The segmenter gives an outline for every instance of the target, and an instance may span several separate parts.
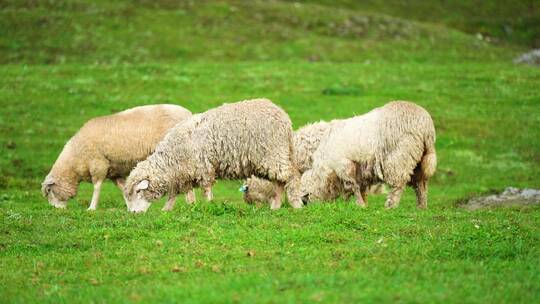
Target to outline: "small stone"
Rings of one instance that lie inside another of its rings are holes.
[[[465,203],[460,206],[469,210],[474,210],[483,208],[507,206],[525,206],[529,205],[540,204],[540,190],[532,189],[521,189],[513,187],[508,187],[500,193],[477,197],[470,199]]]
[[[534,49],[530,51],[521,55],[514,59],[514,63],[519,64],[540,65],[540,49]]]
[[[200,268],[204,267],[205,265],[205,263],[203,261],[199,260],[198,259],[195,263],[196,266]]]
[[[186,269],[177,265],[176,265],[170,270],[173,272],[177,273],[182,272],[186,272]]]

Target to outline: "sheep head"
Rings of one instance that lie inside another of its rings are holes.
[[[71,187],[61,180],[55,178],[49,174],[45,179],[41,185],[42,195],[47,198],[49,204],[57,208],[65,209],[67,206],[67,201],[75,195],[74,191],[70,191]]]
[[[317,169],[311,169],[303,173],[301,180],[301,197],[304,204],[315,201],[332,200],[338,197],[342,191],[339,179],[335,173],[328,169],[319,168]]]
[[[129,211],[138,213],[141,212],[145,212],[150,206],[152,202],[161,198],[165,194],[161,191],[164,187],[163,182],[156,178],[157,174],[150,169],[151,167],[148,161],[143,161],[136,166],[132,171],[126,180],[124,191],[124,195],[126,199],[126,203]]]

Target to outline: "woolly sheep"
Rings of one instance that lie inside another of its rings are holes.
[[[294,208],[303,207],[299,193],[299,173],[293,162],[291,121],[286,113],[267,99],[255,99],[224,105],[197,115],[174,127],[157,147],[155,152],[144,161],[139,163],[129,176],[126,182],[125,195],[129,202],[129,209],[134,212],[144,212],[149,208],[150,202],[158,199],[166,193],[173,194],[183,192],[197,186],[210,189],[217,178],[226,179],[235,179],[246,178],[252,175],[268,179],[276,183],[278,190],[271,206],[275,209],[280,207],[283,185],[287,190],[289,201]]]
[[[341,120],[334,120],[329,122],[322,121],[315,123],[309,124],[295,131],[293,135],[294,153],[296,163],[301,174],[310,169],[311,169],[313,161],[313,155],[319,146],[321,141],[325,139],[331,131],[331,127]],[[253,176],[248,178],[240,189],[243,194],[244,201],[250,204],[258,202],[268,203],[275,195],[276,190],[273,183]],[[368,193],[381,193],[383,188],[381,184],[371,186]],[[352,190],[342,188],[340,192],[347,198],[352,195]]]
[[[192,116],[191,112],[180,106],[166,104],[135,107],[112,115],[93,118],[85,123],[81,129],[68,141],[42,184],[42,193],[48,200],[50,204],[58,208],[66,208],[68,200],[76,195],[79,183],[83,181],[93,182],[94,188],[91,202],[88,210],[93,210],[97,208],[102,183],[107,178],[111,179],[122,191],[126,177],[139,161],[146,159],[153,151],[157,144],[163,137],[167,131],[177,123]],[[175,197],[171,195],[166,207],[171,208],[174,203]],[[194,201],[194,194],[191,192],[186,195],[187,202]]]
[[[402,101],[395,101],[362,115],[341,121],[333,128],[331,133],[315,153],[313,167],[302,175],[301,186],[304,201],[333,199],[340,193],[334,190],[343,183],[354,192],[358,205],[365,207],[366,203],[362,195],[371,184],[385,182],[391,187],[385,205],[388,209],[398,207],[401,195],[406,185],[412,186],[416,190],[418,208],[427,208],[427,182],[436,170],[435,129],[430,115],[425,109],[413,103]]]

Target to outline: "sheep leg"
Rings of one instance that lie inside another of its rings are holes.
[[[301,208],[303,207],[303,203],[301,199],[300,190],[300,174],[296,172],[291,177],[286,183],[285,186],[285,190],[287,193],[287,198],[289,203],[292,207],[296,209]],[[281,206],[281,199],[279,202],[279,206]]]
[[[423,209],[427,208],[427,191],[428,185],[427,180],[423,179],[419,179],[415,184],[414,187],[416,193],[417,201],[417,207],[421,209]]]
[[[275,193],[273,197],[271,198],[270,203],[271,206],[269,207],[273,210],[275,210],[281,208],[282,200],[282,195],[284,188],[284,187],[282,184],[278,183],[276,183],[275,189]]]
[[[87,210],[90,211],[96,210],[98,204],[101,188],[102,182],[103,184],[103,179],[100,179],[93,182],[94,190],[93,188],[93,193],[90,206],[89,207]]]
[[[122,194],[122,198],[123,197],[127,207],[128,205],[128,201],[124,193],[125,179],[123,178],[117,178],[113,180],[113,181],[120,190]]]
[[[185,201],[186,199],[187,204],[192,204],[196,202],[196,197],[193,189],[191,189],[186,193],[185,197]]]
[[[205,197],[206,201],[210,202],[211,201],[213,200],[212,184],[208,185],[204,185],[203,188],[203,194]]]
[[[378,184],[373,185],[369,187],[367,192],[371,194],[382,194],[384,191],[384,185],[380,183]]]
[[[268,165],[268,171],[262,174],[267,176],[272,183],[283,186],[286,193],[289,204],[296,209],[304,207],[301,196],[300,177],[302,176],[294,164],[290,161],[284,162],[282,157],[286,154],[278,154],[273,155],[277,158],[273,159],[267,158],[266,161]],[[274,198],[275,204],[273,209],[278,209],[281,205],[281,199],[278,203]],[[291,159],[290,149],[288,148],[281,152],[287,153],[287,158]]]
[[[367,207],[368,206],[368,202],[367,197],[368,192],[366,188],[367,187],[361,187],[360,191],[361,191],[360,197],[361,195],[363,202],[364,200],[364,207]]]
[[[113,180],[115,181],[114,182],[119,189],[123,191],[125,184],[125,178],[117,178]]]
[[[168,199],[166,203],[162,209],[162,211],[169,211],[173,210],[174,207],[176,202],[176,193],[170,192],[169,193]],[[189,190],[192,191],[194,190]]]
[[[399,205],[400,199],[405,187],[405,185],[400,185],[398,186],[393,186],[392,189],[388,195],[387,198],[385,205],[386,208],[389,209],[395,208]]]
[[[368,207],[367,206],[367,203],[365,191],[362,191],[360,186],[357,184],[352,184],[352,187],[351,187],[356,198],[356,204],[361,207],[364,208]]]
[[[351,189],[355,196],[357,205],[363,208],[368,207],[365,198],[365,189],[362,188],[358,182],[357,177],[357,165],[352,161],[347,159],[343,159],[339,167],[336,167],[335,171],[339,178],[344,181],[345,189]]]

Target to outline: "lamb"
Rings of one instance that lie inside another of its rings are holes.
[[[158,199],[166,193],[174,195],[198,186],[209,190],[217,178],[226,179],[237,179],[246,178],[252,175],[267,179],[275,183],[277,188],[276,195],[272,200],[271,209],[280,208],[283,188],[287,189],[287,194],[292,207],[300,209],[303,205],[299,194],[299,183],[300,175],[293,161],[292,142],[292,124],[287,114],[280,108],[267,99],[255,99],[224,105],[197,115],[175,126],[165,137],[148,159],[139,163],[126,180],[125,195],[129,202],[129,210],[135,212],[145,212],[151,204],[150,202]]]
[[[357,204],[363,207],[367,205],[362,195],[371,184],[383,182],[391,186],[385,205],[388,209],[398,207],[401,195],[406,185],[412,186],[415,190],[417,198],[417,208],[427,208],[427,188],[429,179],[436,171],[435,130],[431,117],[427,111],[414,103],[403,101],[394,101],[365,114],[341,121],[332,128],[331,134],[321,143],[319,148],[314,154],[313,168],[304,173],[301,180],[302,198],[304,202],[333,199],[340,193],[334,190],[340,183],[351,189],[356,197]]]
[[[163,138],[166,132],[177,123],[191,117],[191,112],[181,106],[166,104],[135,107],[115,114],[93,118],[84,124],[82,128],[68,141],[42,184],[42,193],[48,200],[50,204],[58,208],[66,208],[68,200],[76,195],[79,183],[83,181],[93,182],[94,188],[91,202],[88,210],[95,210],[98,204],[102,183],[108,177],[123,191],[125,178],[137,163],[147,158],[154,150],[159,141]],[[194,194],[191,190],[186,196],[188,203],[195,200]],[[172,196],[167,203],[166,208],[172,208],[176,197]]]
[[[313,155],[319,146],[321,141],[325,139],[330,133],[332,126],[336,124],[340,120],[335,120],[328,122],[322,121],[306,125],[295,132],[293,136],[294,152],[294,157],[297,166],[301,174],[310,169],[311,169],[313,161]],[[243,194],[244,201],[250,204],[257,202],[268,202],[275,196],[276,190],[273,183],[253,176],[248,178],[240,189]],[[370,189],[370,193],[378,193],[382,190],[381,185],[377,185]],[[335,191],[340,191],[348,198],[353,193],[349,190],[341,188]]]

